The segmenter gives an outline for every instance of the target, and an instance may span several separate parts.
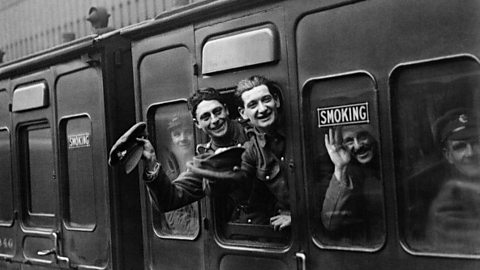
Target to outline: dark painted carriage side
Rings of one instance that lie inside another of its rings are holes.
[[[144,224],[145,264],[152,269],[175,268],[198,269],[198,263],[205,269],[327,269],[400,269],[423,268],[428,269],[451,268],[474,269],[479,266],[478,255],[426,250],[421,246],[409,241],[404,212],[408,208],[405,202],[409,194],[405,189],[406,175],[429,160],[419,160],[432,146],[429,126],[442,109],[420,103],[430,100],[449,102],[452,96],[451,87],[469,87],[475,98],[472,102],[466,97],[456,105],[470,102],[477,107],[478,86],[470,83],[478,78],[479,37],[475,32],[480,4],[476,1],[468,1],[458,5],[448,1],[297,1],[218,1],[206,2],[165,14],[143,26],[125,31],[121,34],[131,39],[135,83],[137,120],[148,120],[151,131],[161,132],[162,126],[153,116],[172,106],[183,111],[185,98],[196,88],[210,86],[220,89],[229,98],[237,81],[253,74],[262,74],[278,82],[282,90],[286,126],[287,148],[286,160],[292,204],[293,225],[284,242],[260,226],[241,226],[225,223],[215,215],[218,204],[207,197],[197,206],[201,217],[198,234],[190,238],[168,237],[156,227],[148,198],[141,182]],[[372,195],[381,201],[377,238],[373,242],[335,241],[330,238],[319,220],[325,188],[325,179],[318,177],[319,171],[329,166],[318,111],[331,106],[347,106],[355,103],[366,104],[369,109],[369,121],[378,142],[381,190]],[[231,232],[243,234],[246,240],[232,240],[227,237]],[[416,136],[409,123],[428,122],[416,125],[420,131]],[[402,154],[413,149],[420,149],[411,155]],[[421,101],[413,98],[428,93]],[[197,134],[197,142],[206,140]],[[259,235],[265,236],[260,240],[254,238]],[[412,110],[415,101],[419,105]]]
[[[451,252],[429,251],[420,245],[409,241],[404,212],[409,211],[405,201],[409,194],[405,187],[407,166],[404,149],[409,149],[408,158],[422,160],[417,153],[430,151],[434,147],[430,127],[425,122],[432,122],[446,104],[469,104],[478,112],[478,103],[479,37],[475,32],[479,25],[476,14],[480,11],[480,2],[467,0],[460,5],[447,1],[322,1],[303,1],[304,5],[299,5],[295,0],[286,4],[288,27],[288,39],[295,48],[288,49],[290,59],[297,64],[290,71],[290,75],[296,86],[291,101],[296,104],[299,117],[294,123],[303,137],[303,153],[296,152],[296,160],[301,160],[303,170],[298,172],[296,181],[303,182],[307,205],[301,215],[308,226],[303,230],[309,232],[302,247],[306,251],[307,269],[368,269],[372,267],[380,269],[475,269],[479,267],[478,255]],[[315,170],[319,164],[316,155],[323,150],[323,134],[317,126],[319,120],[315,112],[340,95],[360,97],[360,101],[368,101],[373,108],[371,117],[379,135],[385,228],[383,242],[373,247],[353,247],[329,243],[318,228],[322,225],[313,217],[322,209],[316,206],[318,193],[314,190],[317,183]],[[475,98],[469,99],[471,92]]]
[[[130,43],[115,32],[102,37],[87,37],[17,61],[0,67],[1,121],[2,178],[1,185],[0,262],[1,269],[49,269],[53,268],[80,269],[134,269],[143,268],[140,222],[140,211],[138,185],[134,178],[117,169],[108,168],[108,148],[134,121]]]

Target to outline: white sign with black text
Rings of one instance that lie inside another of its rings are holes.
[[[368,102],[363,103],[349,104],[329,107],[317,108],[318,128],[327,127],[342,125],[353,124],[358,124],[369,123],[370,121],[369,117]]]

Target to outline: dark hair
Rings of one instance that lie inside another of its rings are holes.
[[[263,85],[267,86],[269,91],[274,97],[279,99],[281,105],[283,100],[282,101],[281,89],[278,84],[262,76],[258,75],[254,75],[238,82],[235,92],[235,97],[238,106],[244,106],[243,101],[241,97],[243,93],[254,88],[258,86]]]
[[[187,104],[188,108],[190,111],[193,119],[196,119],[196,111],[198,106],[202,101],[207,100],[216,100],[220,102],[222,104],[224,104],[223,100],[220,94],[216,89],[210,87],[206,88],[199,89],[191,96],[187,99]]]

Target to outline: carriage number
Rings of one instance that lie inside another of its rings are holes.
[[[14,243],[13,239],[9,238],[0,238],[0,248],[5,248],[12,249],[14,245]]]

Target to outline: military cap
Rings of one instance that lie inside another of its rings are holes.
[[[435,139],[436,139],[438,143],[443,144],[447,139],[454,140],[459,140],[466,139],[470,138],[479,134],[478,124],[478,120],[471,110],[463,108],[458,108],[449,111],[435,121],[434,126]]]
[[[241,162],[241,156],[245,149],[242,147],[234,146],[225,149],[216,153],[207,153],[199,155],[193,158],[193,161],[186,163],[189,170],[203,177],[217,179],[231,179],[237,177],[238,175],[236,172],[240,170]]]
[[[187,127],[191,128],[191,119],[188,115],[180,114],[182,115],[176,114],[174,114],[171,120],[168,122],[167,129],[170,131],[176,128],[181,127]]]
[[[130,173],[136,166],[141,158],[143,153],[143,143],[136,140],[137,138],[146,137],[147,135],[146,126],[146,122],[139,122],[134,125],[121,136],[115,143],[112,147],[110,152],[109,159],[109,165],[114,166],[120,163],[120,164],[124,165],[126,173]]]

